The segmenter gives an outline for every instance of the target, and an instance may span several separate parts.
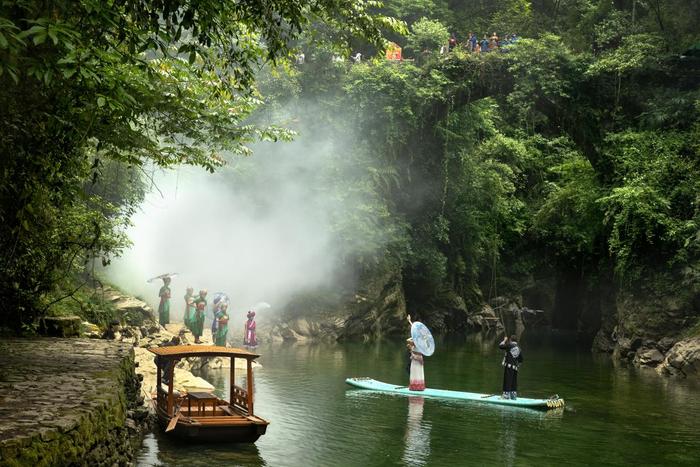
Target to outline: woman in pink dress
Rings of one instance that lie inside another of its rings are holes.
[[[244,345],[251,347],[257,346],[256,331],[256,324],[254,320],[255,314],[254,310],[247,313],[247,320],[245,324]]]

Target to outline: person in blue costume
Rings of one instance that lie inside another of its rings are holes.
[[[224,303],[221,296],[216,296],[213,301],[212,318],[212,324],[211,328],[212,334],[212,339],[214,339],[217,333],[218,325],[218,315],[220,308]]]
[[[484,34],[483,38],[480,43],[481,48],[481,52],[483,52],[484,53],[489,51],[489,40],[486,34],[485,36]]]
[[[519,366],[523,361],[523,354],[517,342],[515,334],[509,337],[505,335],[503,341],[499,344],[499,348],[506,351],[501,365],[504,367],[503,388],[502,398],[515,400],[517,397],[517,379]]]
[[[469,33],[469,51],[474,52],[476,48],[476,45],[478,40],[476,34],[477,33]]]

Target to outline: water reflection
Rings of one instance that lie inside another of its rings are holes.
[[[312,466],[409,465],[451,466],[474,465],[691,465],[695,467],[700,459],[700,442],[697,436],[697,421],[700,417],[699,386],[689,381],[659,378],[651,372],[614,367],[609,360],[594,358],[588,349],[579,351],[565,338],[559,347],[558,337],[538,339],[529,334],[523,338],[529,360],[519,380],[524,397],[547,397],[556,392],[566,399],[566,409],[544,411],[422,396],[409,397],[353,388],[345,384],[345,377],[366,376],[399,385],[405,383],[405,349],[402,341],[371,344],[263,345],[258,350],[262,367],[255,370],[256,413],[271,421],[267,434],[254,445],[195,446],[174,442],[159,433],[147,437],[137,464],[146,466],[187,465],[227,466],[232,465]],[[440,351],[431,357],[425,375],[432,387],[491,394],[500,388],[502,378],[501,355],[493,337],[441,340]],[[215,370],[205,375],[223,396],[228,391],[228,371]],[[244,372],[236,372],[237,385],[244,384]]]
[[[258,448],[255,444],[195,444],[190,442],[184,443],[170,438],[159,432],[148,434],[144,440],[142,450],[136,460],[136,465],[140,467],[190,466],[262,466],[267,465],[260,455]]]
[[[430,457],[430,435],[431,427],[430,422],[423,422],[424,398],[419,396],[410,396],[408,399],[408,410],[405,441],[405,447],[402,458],[403,462],[408,465],[425,465]]]

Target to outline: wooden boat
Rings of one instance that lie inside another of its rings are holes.
[[[157,388],[154,402],[158,423],[164,431],[177,437],[195,441],[254,442],[265,433],[269,422],[254,415],[252,363],[259,355],[240,349],[215,346],[189,345],[155,347],[148,350],[156,355],[157,377]],[[223,400],[211,392],[199,392],[179,393],[173,389],[174,369],[178,360],[187,357],[231,357],[230,378],[230,401]],[[235,357],[247,360],[247,389],[235,385]]]
[[[536,399],[519,397],[516,399],[505,399],[501,398],[500,394],[485,394],[457,391],[426,388],[424,391],[416,391],[410,390],[405,386],[399,386],[382,382],[369,378],[347,378],[346,383],[356,387],[378,391],[413,396],[420,396],[464,400],[501,405],[523,407],[546,410],[564,407],[565,401],[557,396],[547,399]]]

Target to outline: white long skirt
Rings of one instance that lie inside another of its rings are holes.
[[[412,352],[410,369],[409,390],[421,391],[425,389],[424,370],[423,359],[423,355],[416,352]]]

